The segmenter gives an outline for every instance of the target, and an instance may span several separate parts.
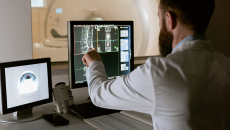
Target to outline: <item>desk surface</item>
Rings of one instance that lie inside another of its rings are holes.
[[[66,114],[60,114],[64,117],[70,121],[68,125],[62,126],[54,126],[49,123],[49,122],[42,118],[34,121],[23,123],[14,123],[10,124],[6,123],[0,123],[0,130],[84,130],[96,130],[94,129],[88,125],[84,123],[83,122],[82,118],[72,113],[68,113]],[[53,104],[51,103],[43,105],[37,107],[40,108],[46,111],[47,114],[54,113],[56,113],[52,110],[53,108]]]

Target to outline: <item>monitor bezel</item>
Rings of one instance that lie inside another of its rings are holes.
[[[16,61],[10,62],[0,63],[1,79],[1,96],[2,104],[2,115],[25,109],[34,107],[40,105],[52,102],[53,101],[52,96],[52,88],[51,71],[51,65],[50,58],[44,58],[40,59],[34,59],[30,60]],[[42,100],[26,104],[10,108],[7,108],[7,103],[6,86],[5,69],[5,68],[21,66],[28,65],[38,64],[40,63],[47,63],[48,84],[49,98],[47,99]]]
[[[131,53],[132,53],[130,61],[130,72],[134,70],[134,32],[133,21],[69,21],[67,22],[68,34],[68,51],[69,69],[69,84],[71,89],[86,87],[88,87],[88,86],[87,82],[83,83],[81,83],[75,84],[75,76],[72,70],[74,70],[74,62],[71,61],[74,61],[74,56],[73,58],[74,52],[74,36],[73,29],[74,25],[95,25],[107,24],[122,25],[129,25],[131,28],[131,33],[130,31],[131,39]]]

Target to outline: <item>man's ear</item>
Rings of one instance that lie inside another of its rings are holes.
[[[169,31],[173,31],[171,30],[175,29],[176,25],[177,27],[176,15],[172,12],[166,12],[166,26],[168,30]]]

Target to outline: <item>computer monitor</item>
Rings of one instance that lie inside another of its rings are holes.
[[[105,66],[106,73],[109,79],[116,78],[129,73],[134,69],[134,53],[133,26],[133,21],[68,21],[68,33],[69,67],[69,73],[70,85],[71,89],[83,87],[87,87],[86,71],[88,67],[82,63],[82,59],[83,55],[89,51],[89,47],[99,53]]]
[[[0,95],[0,115],[0,122],[10,123],[19,122],[24,122],[34,120],[40,118],[45,112],[40,109],[31,109],[35,106],[41,105],[47,103],[52,102],[52,92],[51,73],[51,69],[50,58],[44,58],[42,59],[36,59],[19,61],[0,63],[0,73],[1,78]]]

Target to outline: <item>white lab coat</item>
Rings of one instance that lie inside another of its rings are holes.
[[[137,68],[129,74],[119,78],[108,81],[103,63],[94,60],[90,65],[87,71],[87,77],[89,94],[93,103],[97,106],[105,108],[136,111],[146,113],[152,115],[153,125],[154,130],[188,130],[192,128],[201,129],[223,128],[223,126],[230,122],[225,123],[224,120],[226,120],[224,116],[230,109],[226,110],[224,105],[229,94],[225,91],[230,87],[230,59],[213,49],[211,42],[198,40],[185,42],[165,58],[161,57],[153,57],[148,59],[145,64]],[[217,117],[210,116],[214,112]]]

